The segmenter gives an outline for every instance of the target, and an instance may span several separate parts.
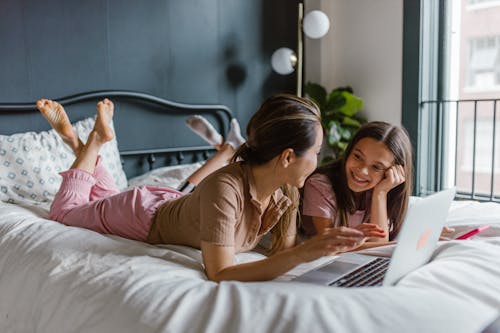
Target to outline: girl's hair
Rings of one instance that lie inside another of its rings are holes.
[[[348,226],[348,215],[353,213],[356,209],[356,202],[354,194],[349,188],[347,183],[345,166],[347,160],[356,144],[362,139],[367,138],[371,138],[383,143],[391,151],[394,156],[394,164],[403,166],[405,174],[405,182],[395,187],[388,193],[387,200],[387,204],[389,223],[389,239],[394,239],[399,231],[407,210],[408,206],[409,197],[412,191],[413,163],[411,142],[405,129],[385,122],[374,121],[363,125],[354,136],[348,145],[343,155],[338,159],[332,163],[323,167],[319,168],[318,172],[325,174],[330,179],[335,196],[337,207],[337,219],[334,224],[341,226]],[[368,210],[369,206],[364,208]]]
[[[247,127],[247,141],[237,151],[233,157],[232,162],[240,159],[251,165],[260,165],[268,162],[280,154],[286,149],[291,148],[298,157],[302,156],[314,145],[316,138],[316,127],[321,124],[320,111],[316,104],[308,99],[289,94],[279,94],[270,97],[264,102],[250,120]],[[272,243],[270,252],[274,253],[282,248],[284,244],[285,234],[291,222],[295,221],[299,199],[299,193],[296,187],[286,185],[282,187],[283,193],[292,200],[292,206],[282,216],[277,224],[272,230]]]

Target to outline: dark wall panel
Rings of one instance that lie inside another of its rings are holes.
[[[219,100],[217,81],[217,74],[221,67],[216,63],[220,44],[218,26],[218,5],[216,0],[207,0],[205,1],[195,1],[169,2],[167,18],[167,50],[169,54],[169,61],[166,74],[167,87],[164,93],[176,99],[194,98],[193,102],[213,102]],[[191,80],[185,80],[185,73],[190,73]]]
[[[30,88],[29,61],[27,54],[27,48],[25,36],[25,26],[23,23],[23,18],[22,3],[15,0],[4,1],[0,0],[0,45],[1,49],[0,56],[0,90],[1,100],[5,101],[24,100],[29,97]]]
[[[0,0],[0,98],[2,102],[30,102],[42,97],[56,98],[85,91],[105,89],[125,89],[141,91],[179,102],[196,103],[218,103],[228,105],[244,126],[263,99],[273,93],[285,91],[294,92],[296,75],[280,76],[272,72],[270,58],[273,51],[282,46],[296,47],[296,1],[284,0],[150,0],[145,1],[99,0],[74,1],[62,0]]]
[[[26,44],[31,86],[31,95],[33,99],[43,96],[65,95],[74,93],[75,86],[84,89],[99,89],[103,87],[105,77],[103,71],[106,65],[106,49],[105,45],[106,37],[106,15],[101,1],[96,0],[79,2],[77,6],[71,1],[50,0],[52,1],[35,1],[25,2],[23,6]]]

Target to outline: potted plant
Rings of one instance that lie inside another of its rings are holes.
[[[325,140],[331,152],[322,160],[325,162],[334,159],[342,154],[345,150],[350,139],[366,120],[365,118],[358,114],[363,107],[363,100],[355,95],[351,87],[341,87],[333,89],[329,94],[326,89],[319,84],[308,82],[305,87],[305,93],[320,107],[322,119],[322,124],[325,131]]]

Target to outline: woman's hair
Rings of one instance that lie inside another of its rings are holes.
[[[315,103],[307,99],[288,94],[279,94],[270,97],[264,102],[250,120],[247,127],[247,141],[237,151],[233,157],[233,161],[240,159],[251,165],[260,165],[268,162],[280,154],[286,149],[291,148],[298,157],[302,156],[315,144],[316,138],[317,126],[321,124],[321,118],[319,109]],[[295,220],[299,198],[299,193],[296,187],[286,185],[282,187],[283,193],[291,199],[293,204],[282,216],[278,223],[272,230],[272,244],[270,252],[274,253],[283,247],[286,232],[291,222]]]
[[[394,164],[403,166],[405,174],[405,182],[395,187],[388,193],[387,200],[387,206],[389,222],[389,239],[394,239],[399,231],[407,210],[408,206],[409,197],[412,191],[413,168],[412,147],[409,137],[405,129],[385,122],[375,121],[363,125],[354,136],[348,145],[343,155],[338,159],[332,163],[323,167],[319,168],[318,172],[325,174],[330,179],[335,196],[337,207],[337,219],[334,223],[340,226],[348,226],[348,216],[355,211],[357,206],[354,194],[349,188],[347,183],[345,166],[347,160],[356,144],[362,139],[367,138],[371,138],[384,144],[394,156]],[[364,208],[369,210],[369,207]]]

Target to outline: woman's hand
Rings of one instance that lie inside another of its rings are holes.
[[[387,169],[384,174],[384,178],[375,186],[374,191],[377,192],[382,192],[387,193],[394,188],[399,185],[405,182],[405,174],[403,166],[399,165],[394,165]]]
[[[364,231],[346,227],[338,227],[334,228],[328,228],[294,248],[297,254],[302,262],[308,262],[324,256],[334,255],[341,252],[345,252],[353,249],[361,245],[367,238],[365,235]],[[368,229],[373,229],[369,227]]]

